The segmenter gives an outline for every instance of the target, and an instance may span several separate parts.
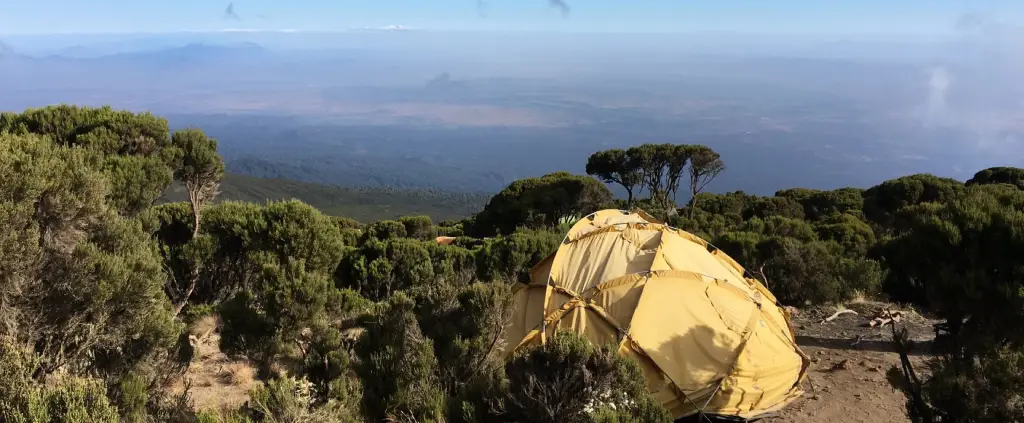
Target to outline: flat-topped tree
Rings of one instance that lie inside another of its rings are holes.
[[[621,149],[613,149],[594,153],[589,158],[586,167],[587,174],[595,176],[606,183],[614,183],[623,187],[627,193],[627,208],[633,208],[634,191],[642,185],[643,181],[641,172],[634,161],[632,161],[626,151]]]
[[[709,183],[713,181],[719,174],[725,170],[725,166],[718,153],[707,147],[699,145],[689,146],[689,157],[690,165],[689,169],[691,198],[688,205],[692,216],[697,195],[703,191]]]
[[[668,189],[666,170],[668,166],[671,153],[675,150],[672,144],[644,144],[639,146],[631,147],[627,151],[630,161],[640,171],[643,187],[647,189],[651,199],[656,204],[663,207]]]

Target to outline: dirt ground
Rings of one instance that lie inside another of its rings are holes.
[[[189,385],[189,396],[197,410],[213,410],[237,408],[248,400],[248,392],[260,382],[254,380],[254,369],[245,361],[233,360],[219,350],[220,337],[216,327],[216,321],[211,317],[190,328],[195,349],[194,360],[184,376],[174,381],[169,388],[169,393],[176,395],[181,393]]]
[[[895,307],[880,303],[860,302],[845,307],[858,312],[842,314],[826,324],[821,321],[838,310],[831,307],[798,310],[793,319],[799,346],[812,360],[804,385],[805,395],[775,416],[762,421],[769,423],[849,422],[902,423],[909,421],[905,415],[903,394],[893,390],[886,377],[887,370],[899,364],[899,356],[892,350],[890,327],[871,327],[867,325],[880,309]],[[196,337],[197,356],[186,377],[192,384],[190,391],[195,407],[206,410],[236,407],[247,400],[247,391],[260,382],[253,380],[253,370],[246,363],[229,359],[217,348],[219,337],[211,319],[192,330]],[[917,349],[922,351],[910,357],[920,372],[927,357],[925,351],[933,335],[932,326],[936,321],[906,309],[899,309],[904,313],[898,327],[906,327],[912,340],[920,343]],[[171,390],[179,393],[184,387],[184,380],[179,380]]]
[[[835,312],[835,308],[806,309],[793,317],[798,343],[812,361],[804,386],[806,394],[774,417],[764,420],[771,423],[847,422],[896,423],[909,422],[904,409],[905,401],[902,393],[894,391],[886,376],[887,370],[900,364],[899,356],[891,349],[891,327],[871,327],[867,325],[876,312],[889,306],[879,303],[864,302],[847,306],[859,314],[842,314],[831,322],[821,323],[823,319]],[[905,314],[897,327],[907,327],[910,339],[920,344],[915,348],[921,352],[910,356],[917,370],[922,369],[928,342],[933,338],[932,325],[935,321],[912,311],[902,310]]]

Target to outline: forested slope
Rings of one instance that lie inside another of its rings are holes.
[[[283,179],[257,178],[239,174],[227,173],[221,183],[221,194],[217,197],[218,201],[241,201],[259,203],[282,200],[297,199],[313,206],[328,215],[349,217],[362,222],[396,218],[409,215],[424,215],[438,221],[465,218],[479,211],[487,201],[489,194],[461,193],[422,189],[398,189],[382,187],[344,187],[316,184]],[[172,184],[161,200],[166,202],[187,201],[187,194],[183,184]]]
[[[744,265],[751,277],[761,278],[783,305],[837,304],[860,295],[917,304],[942,320],[927,377],[902,365],[889,369],[889,382],[907,395],[909,415],[916,422],[999,422],[1024,420],[1024,335],[1017,326],[1024,314],[1024,192],[1018,186],[1024,171],[1013,168],[988,168],[966,183],[919,173],[869,187],[822,191],[794,188],[768,196],[706,192],[727,168],[717,153],[701,145],[649,144],[594,153],[586,167],[591,176],[559,172],[515,181],[489,199],[480,212],[465,219],[436,222],[424,215],[368,222],[328,214],[302,201],[218,201],[218,191],[229,192],[216,142],[198,129],[170,131],[166,119],[110,109],[59,106],[0,114],[0,335],[0,421],[35,422],[565,422],[665,422],[671,418],[647,392],[642,373],[633,361],[567,333],[506,360],[501,348],[512,305],[512,288],[527,277],[529,268],[556,249],[570,224],[589,213],[608,207],[639,207],[674,226],[700,235]],[[217,348],[258,379],[243,404],[197,410],[188,388],[188,371],[202,359],[195,336],[204,325],[218,332]],[[173,180],[185,187],[187,201],[158,203]],[[602,182],[621,185],[632,196],[617,200]],[[242,190],[257,198],[284,191],[277,187]],[[678,191],[693,195],[686,208],[674,205]],[[457,237],[449,246],[433,242],[437,234]],[[186,386],[180,393],[168,389],[175,382]]]

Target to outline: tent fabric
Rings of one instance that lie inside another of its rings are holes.
[[[745,270],[734,260],[693,234],[665,225],[641,211],[602,210],[583,219],[574,225],[557,251],[531,269],[531,283],[517,286],[514,314],[508,332],[506,353],[510,356],[525,347],[543,344],[558,330],[576,331],[595,344],[617,344],[619,354],[638,360],[651,392],[677,419],[702,413],[753,420],[781,409],[803,394],[800,385],[810,361],[796,344],[789,316],[763,284],[745,276]]]

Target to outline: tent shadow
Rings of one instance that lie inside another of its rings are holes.
[[[898,353],[896,347],[891,341],[875,340],[862,340],[854,344],[853,340],[846,338],[841,338],[819,337],[802,335],[798,335],[796,338],[798,345],[802,347],[813,347],[829,349],[848,350],[855,350],[879,352]],[[932,341],[916,341],[913,345],[910,355],[930,355],[932,348]]]

